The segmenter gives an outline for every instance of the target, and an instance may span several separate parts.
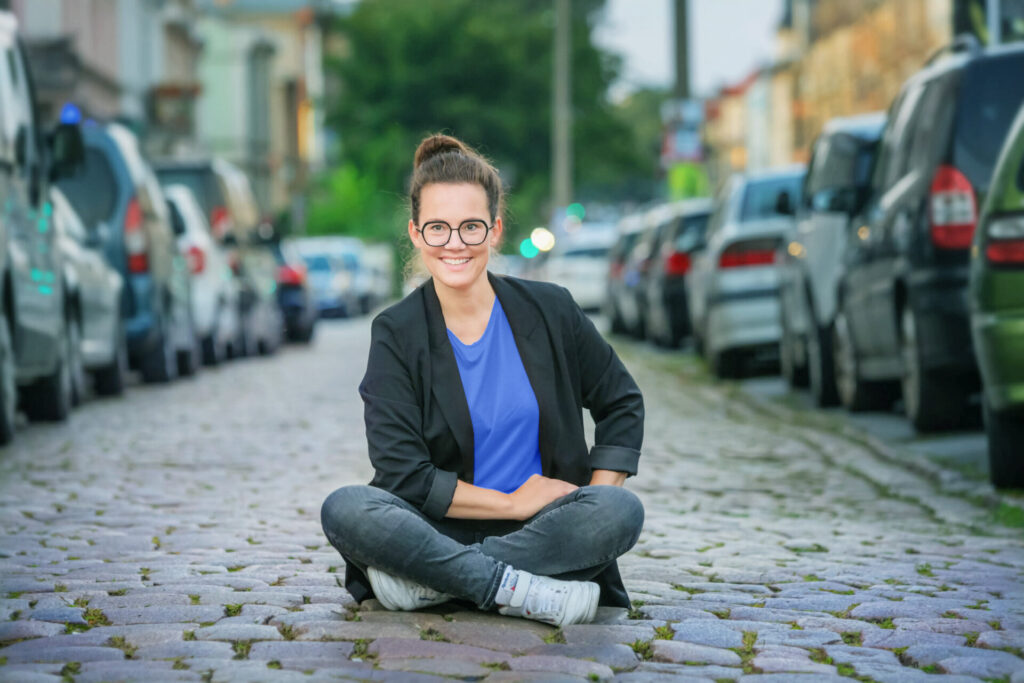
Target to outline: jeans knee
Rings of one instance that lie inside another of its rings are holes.
[[[600,512],[606,520],[611,532],[621,543],[624,552],[633,546],[638,539],[643,526],[645,515],[643,505],[636,494],[620,486],[594,486],[588,488],[588,492],[593,496]]]
[[[353,485],[340,488],[331,493],[325,500],[321,507],[321,522],[323,530],[331,543],[337,547],[339,542],[342,537],[348,524],[360,517],[360,512],[366,509],[367,490],[371,487],[359,485]]]

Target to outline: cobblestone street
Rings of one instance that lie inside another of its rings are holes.
[[[1024,681],[1024,533],[997,523],[991,505],[935,487],[932,479],[890,458],[872,441],[776,403],[759,402],[730,385],[712,385],[693,357],[621,342],[620,353],[644,391],[648,415],[640,474],[626,483],[646,503],[647,519],[641,541],[619,562],[634,610],[602,609],[597,623],[560,629],[446,605],[421,613],[392,613],[356,604],[341,586],[345,566],[319,530],[319,503],[340,485],[369,481],[358,386],[366,359],[369,319],[321,326],[313,346],[284,348],[277,357],[234,362],[167,387],[133,386],[124,400],[94,400],[75,412],[66,425],[23,427],[0,458],[0,681],[311,681],[344,678],[398,680],[701,680]]]

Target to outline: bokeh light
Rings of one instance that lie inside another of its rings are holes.
[[[545,227],[537,227],[531,232],[530,241],[539,251],[546,252],[551,250],[555,244],[555,235]]]
[[[539,250],[529,238],[525,238],[520,244],[519,249],[522,256],[528,259],[531,259],[535,257],[539,254]]]

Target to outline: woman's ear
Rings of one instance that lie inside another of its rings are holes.
[[[495,218],[491,231],[490,240],[490,245],[492,248],[496,248],[500,245],[503,232],[503,224],[501,216]]]
[[[408,231],[409,237],[415,247],[419,248],[421,246],[419,242],[420,234],[414,221],[410,219],[408,226]]]

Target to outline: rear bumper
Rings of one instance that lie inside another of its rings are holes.
[[[977,313],[972,316],[971,324],[979,368],[984,381],[984,391],[987,402],[996,411],[1024,409],[1024,356],[1020,353],[1024,346],[1024,309],[1013,311],[1002,311],[998,313]]]
[[[975,360],[967,302],[967,273],[965,269],[929,271],[912,276],[909,288],[910,301],[917,316],[917,336],[925,342],[920,348],[922,364],[926,370],[977,378],[977,365]]]
[[[160,336],[159,321],[154,307],[158,299],[157,286],[152,276],[148,274],[137,274],[126,277],[125,302],[131,302],[122,308],[129,313],[124,317],[124,328],[130,355],[133,359],[150,351],[161,342]]]
[[[773,288],[760,290],[736,291],[719,294],[710,302],[706,343],[710,352],[715,353],[730,349],[777,343],[781,337],[781,327],[779,321],[779,302],[777,290]]]

